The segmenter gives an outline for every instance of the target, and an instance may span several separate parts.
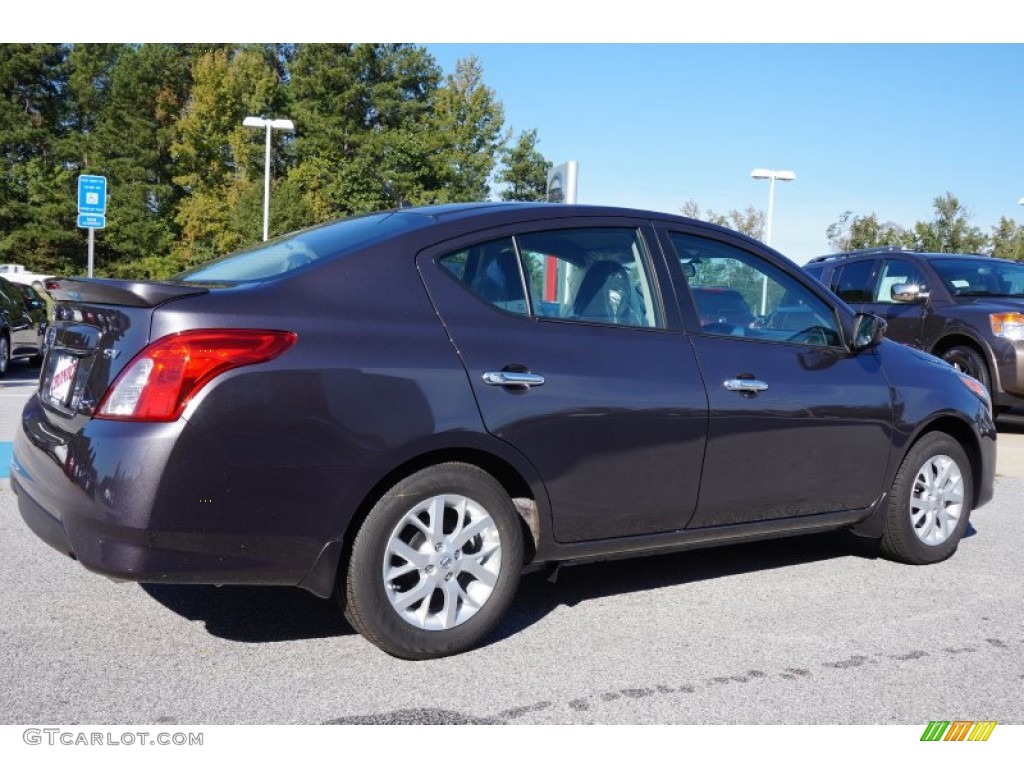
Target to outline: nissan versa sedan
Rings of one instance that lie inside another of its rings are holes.
[[[57,302],[38,391],[27,403],[16,439],[11,481],[25,522],[46,542],[99,574],[138,582],[293,585],[339,601],[351,625],[387,653],[416,660],[462,652],[484,642],[511,605],[523,569],[841,529],[874,541],[886,556],[911,564],[935,563],[954,554],[972,512],[992,497],[996,435],[986,388],[937,358],[884,339],[884,320],[857,313],[781,255],[727,229],[667,214],[586,206],[483,203],[406,209],[354,217],[279,238],[159,283],[61,278],[47,285]]]

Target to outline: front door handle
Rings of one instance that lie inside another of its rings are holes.
[[[545,384],[545,378],[538,374],[526,372],[504,371],[489,371],[482,374],[482,378],[485,384],[497,386],[527,388],[538,386]]]
[[[768,384],[763,381],[751,378],[734,378],[723,381],[723,385],[728,391],[751,392],[761,392],[768,389]]]

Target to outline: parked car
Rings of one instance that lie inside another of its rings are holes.
[[[42,291],[46,280],[52,278],[44,274],[32,272],[28,270],[21,264],[0,264],[0,276],[9,281],[15,283],[29,285]]]
[[[33,305],[22,292],[22,286],[0,277],[0,377],[5,376],[11,361],[17,359],[25,359],[38,364],[43,353],[44,336],[47,325],[44,301],[41,309]]]
[[[44,541],[100,574],[143,582],[292,585],[339,600],[352,626],[391,655],[418,660],[466,651],[486,640],[509,607],[523,569],[846,528],[876,543],[887,556],[912,564],[936,563],[955,552],[972,512],[992,497],[996,435],[987,394],[977,381],[928,355],[883,339],[884,320],[854,312],[786,258],[744,236],[713,225],[660,213],[578,205],[485,203],[405,209],[350,218],[269,241],[162,282],[61,279],[50,285],[58,304],[38,393],[27,402],[14,448],[11,482],[24,520]],[[702,318],[693,298],[709,286],[739,293],[751,314]]]
[[[804,268],[857,311],[879,314],[887,320],[889,338],[936,355],[980,381],[989,390],[996,410],[1024,406],[1024,263],[970,254],[923,253],[894,248],[881,248],[820,256],[810,261]]]
[[[22,297],[26,310],[33,319],[41,323],[45,324],[47,317],[47,300],[39,291],[30,285],[19,283],[10,283]]]

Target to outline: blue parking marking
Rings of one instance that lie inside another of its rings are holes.
[[[10,474],[10,469],[12,460],[13,442],[0,442],[0,478],[8,478]]]

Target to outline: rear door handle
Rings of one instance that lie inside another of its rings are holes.
[[[768,384],[760,380],[749,378],[734,378],[723,381],[723,385],[728,391],[751,392],[760,392],[768,389]]]
[[[485,384],[496,386],[529,388],[545,384],[545,378],[539,374],[522,372],[506,371],[489,371],[482,374],[482,378]]]

